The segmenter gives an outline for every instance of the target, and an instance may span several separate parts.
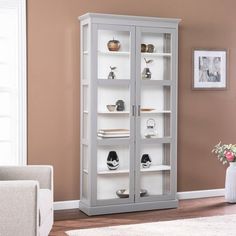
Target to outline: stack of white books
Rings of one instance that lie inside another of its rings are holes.
[[[105,138],[126,138],[130,136],[130,131],[127,129],[102,129],[98,130],[98,137]]]

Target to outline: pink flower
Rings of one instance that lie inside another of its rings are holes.
[[[225,154],[226,159],[230,162],[234,161],[234,156],[233,152],[229,151],[226,151]]]

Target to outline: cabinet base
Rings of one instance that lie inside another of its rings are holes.
[[[175,199],[173,200],[154,202],[150,202],[140,203],[130,204],[114,205],[100,206],[92,207],[85,204],[81,201],[80,200],[79,208],[81,211],[90,216],[95,215],[99,215],[116,213],[120,213],[131,212],[140,211],[153,210],[160,209],[177,208],[178,206],[178,201],[179,200]]]

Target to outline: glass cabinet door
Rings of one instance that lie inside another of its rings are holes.
[[[137,201],[150,201],[160,199],[170,199],[173,193],[173,187],[175,175],[175,171],[172,167],[174,153],[173,151],[175,146],[174,142],[175,130],[173,131],[176,113],[173,102],[175,94],[175,83],[172,77],[175,71],[174,64],[174,57],[175,59],[173,40],[174,35],[172,30],[147,28],[137,27],[136,32],[137,45],[136,52],[136,98],[138,110],[137,114],[136,125],[136,190],[135,197]]]
[[[93,92],[96,94],[94,102],[95,106],[94,108],[96,123],[94,136],[95,136],[97,148],[94,154],[94,170],[97,174],[94,180],[96,186],[95,201],[97,205],[133,202],[134,190],[134,116],[132,104],[134,104],[134,62],[135,58],[134,33],[134,28],[125,26],[105,25],[97,25],[96,34],[96,45],[93,45],[97,55],[94,67],[94,76],[91,77],[96,80],[97,85]]]

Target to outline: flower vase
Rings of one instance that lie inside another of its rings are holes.
[[[228,167],[226,171],[225,188],[225,198],[227,202],[232,203],[236,203],[236,162],[229,162],[230,166]]]

